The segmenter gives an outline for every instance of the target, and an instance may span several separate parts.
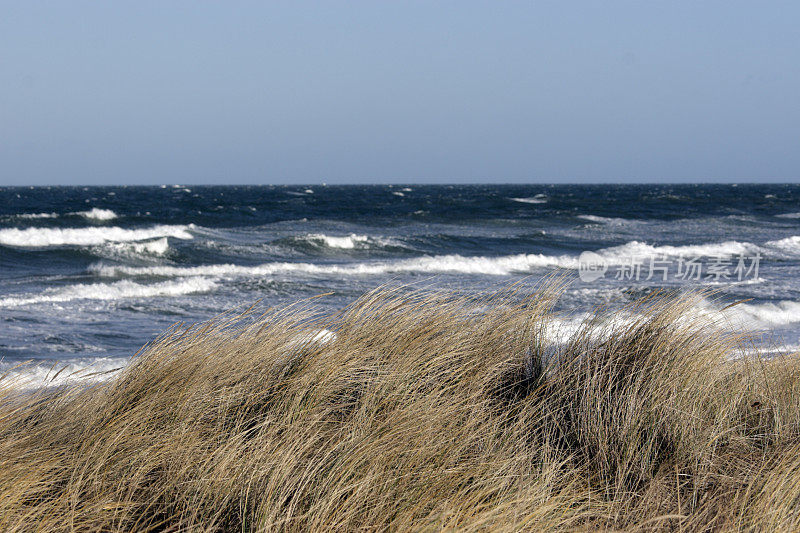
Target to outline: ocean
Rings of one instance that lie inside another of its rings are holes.
[[[105,379],[159,333],[177,322],[189,323],[207,320],[231,308],[284,305],[304,298],[331,293],[314,301],[320,307],[339,308],[381,284],[400,284],[481,293],[524,280],[523,288],[554,272],[571,279],[559,303],[565,333],[595,307],[623,304],[661,288],[714,290],[698,306],[711,311],[739,301],[724,314],[726,323],[751,333],[762,353],[797,350],[800,345],[800,185],[481,185],[306,186],[0,187],[0,374],[35,384],[51,378],[58,369],[65,369],[52,384],[75,374],[100,373],[84,379]]]

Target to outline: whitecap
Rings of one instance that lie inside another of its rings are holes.
[[[298,335],[286,344],[289,347],[308,344],[316,344],[323,345],[335,341],[338,336],[333,332],[325,328],[318,330]]]
[[[101,244],[107,242],[120,242],[139,241],[163,237],[172,237],[182,239],[193,239],[192,234],[188,230],[193,226],[175,225],[160,225],[152,227],[137,229],[126,229],[118,227],[60,228],[30,228],[24,229],[12,228],[0,230],[0,244],[9,246],[32,247],[39,247],[73,245],[81,245],[85,246]]]
[[[579,218],[592,222],[612,225],[616,225],[623,224],[629,222],[628,220],[622,218],[610,217],[605,217],[593,215],[578,215],[578,219]]]
[[[46,219],[57,218],[60,216],[56,213],[32,213],[30,214],[22,214],[14,215],[15,218],[24,219]]]
[[[792,236],[790,237],[773,241],[768,241],[765,245],[776,248],[784,252],[795,254],[800,253],[800,236]]]
[[[147,298],[163,296],[177,296],[196,293],[209,292],[217,286],[217,282],[212,279],[201,278],[181,279],[151,284],[141,284],[126,280],[110,283],[76,284],[55,289],[48,289],[39,293],[31,293],[23,295],[0,298],[0,307],[17,307],[42,303],[65,302],[84,299],[93,300],[118,300],[132,298]]]
[[[0,361],[0,388],[13,388],[17,390],[34,389],[42,387],[50,387],[88,384],[105,381],[113,377],[131,361],[129,357],[89,357],[87,358],[78,358],[60,359],[55,362],[40,362],[20,363],[5,361]]]
[[[579,257],[570,255],[550,256],[542,254],[522,254],[488,257],[482,256],[453,255],[426,256],[403,260],[366,262],[351,264],[322,264],[298,262],[274,262],[251,266],[228,264],[217,264],[188,267],[163,265],[146,267],[93,265],[89,270],[100,277],[143,276],[175,277],[180,276],[212,276],[221,277],[260,276],[291,273],[315,275],[376,275],[407,272],[480,274],[501,276],[517,273],[530,273],[536,269],[549,268],[578,269]],[[725,257],[755,253],[762,249],[753,244],[734,241],[696,245],[674,246],[655,246],[636,241],[632,241],[623,245],[599,250],[595,252],[610,264],[625,264],[633,260],[641,260],[648,257],[703,257]],[[333,241],[340,246],[357,245],[358,240]]]
[[[626,262],[632,259],[647,257],[669,256],[674,257],[728,257],[752,254],[762,251],[760,247],[752,243],[746,242],[730,241],[693,245],[685,245],[673,246],[669,245],[655,246],[637,241],[632,241],[622,245],[600,250],[597,253],[612,262],[617,261]]]
[[[542,194],[538,194],[533,197],[518,197],[510,198],[510,200],[521,203],[532,204],[545,204],[548,200],[546,196]]]
[[[118,215],[113,211],[109,209],[92,208],[91,210],[72,213],[71,214],[79,215],[85,218],[90,220],[105,221],[112,220],[118,218]]]
[[[135,276],[156,276],[165,277],[188,276],[210,276],[221,277],[244,276],[262,276],[283,273],[296,273],[316,275],[374,275],[409,272],[437,273],[454,272],[469,274],[506,275],[516,272],[525,273],[537,268],[546,267],[555,267],[578,268],[578,258],[569,256],[553,257],[540,254],[520,254],[511,256],[489,257],[467,257],[459,255],[427,256],[406,260],[334,265],[327,264],[275,262],[252,266],[246,266],[230,264],[219,264],[189,267],[169,266],[165,265],[145,267],[94,265],[90,267],[90,272],[102,277]]]
[[[116,243],[105,243],[105,247],[120,255],[127,256],[147,255],[158,256],[164,256],[169,250],[169,245],[167,237],[163,237],[151,241]]]
[[[784,300],[773,303],[753,304],[744,303],[731,307],[726,313],[730,317],[751,329],[755,326],[760,326],[765,328],[786,325],[800,322],[800,302],[788,300]]]
[[[363,247],[367,247],[371,243],[381,243],[380,239],[374,239],[368,236],[364,235],[351,234],[346,236],[332,236],[324,234],[309,234],[301,238],[301,239],[314,244],[325,246],[330,248],[351,249]]]

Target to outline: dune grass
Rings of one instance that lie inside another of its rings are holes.
[[[800,364],[791,356],[765,362],[746,357],[747,341],[720,329],[712,320],[691,315],[698,296],[656,295],[624,307],[599,311],[563,343],[553,342],[554,302],[560,290],[549,283],[524,297],[512,287],[478,300],[443,292],[381,287],[339,312],[320,316],[309,301],[254,317],[253,310],[189,328],[175,327],[151,343],[116,378],[94,386],[50,388],[23,395],[0,379],[0,531],[285,531],[462,530],[466,531],[627,530],[639,531],[800,530]]]

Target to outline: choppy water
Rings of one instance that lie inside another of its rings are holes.
[[[333,291],[323,305],[338,306],[385,282],[413,282],[472,290],[493,289],[528,275],[535,277],[563,268],[576,279],[562,301],[563,308],[580,312],[610,301],[624,301],[659,286],[702,286],[718,288],[724,301],[751,300],[736,307],[732,318],[751,330],[772,332],[769,343],[793,347],[800,342],[800,185],[576,186],[411,186],[71,187],[0,188],[0,371],[32,358],[39,366],[25,372],[42,375],[57,361],[78,369],[92,362],[97,370],[119,367],[146,341],[176,321],[202,321],[224,310],[261,299],[270,305]],[[607,269],[604,276],[589,283],[578,278],[579,255],[586,250],[594,251]],[[687,269],[690,260],[702,265],[699,275]],[[632,267],[637,261],[642,265],[637,280]],[[649,277],[650,259],[658,269]]]

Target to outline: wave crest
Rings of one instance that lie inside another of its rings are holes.
[[[578,215],[578,218],[591,222],[611,225],[615,225],[624,224],[630,221],[623,218],[613,217],[606,217],[594,215]]]
[[[167,237],[163,237],[154,240],[141,242],[107,243],[101,246],[99,251],[101,256],[103,251],[110,250],[112,254],[124,257],[159,256],[165,256],[169,250],[169,245]]]
[[[763,327],[772,327],[791,324],[800,322],[800,302],[788,300],[784,300],[773,303],[753,304],[743,303],[730,308],[729,315],[744,324],[749,325],[751,330],[753,324],[760,325]]]
[[[33,389],[41,387],[53,387],[83,383],[91,383],[105,381],[116,375],[116,371],[125,367],[129,362],[131,358],[123,357],[89,357],[81,358],[60,359],[56,362],[49,361],[43,362],[20,363],[0,361],[0,373],[3,386],[11,386],[21,389]]]
[[[363,235],[351,234],[348,236],[331,236],[323,234],[309,234],[303,238],[303,240],[317,244],[321,244],[329,248],[352,249],[359,247],[365,247],[365,245],[369,243],[370,237]]]
[[[538,194],[532,197],[518,197],[510,198],[510,200],[521,203],[532,204],[545,204],[548,200],[547,196],[543,194]]]
[[[114,211],[107,209],[96,208],[92,208],[91,210],[72,213],[83,217],[90,220],[105,221],[112,220],[118,218],[118,216]]]
[[[800,236],[791,236],[783,239],[772,241],[767,242],[766,245],[776,248],[784,252],[795,254],[800,253]]]
[[[41,303],[64,302],[83,299],[98,300],[117,300],[131,298],[143,298],[163,296],[177,296],[212,291],[217,285],[216,280],[202,278],[182,279],[145,285],[126,280],[111,283],[77,284],[62,288],[45,290],[40,294],[0,298],[0,307],[16,307]]]
[[[465,256],[452,254],[388,261],[374,261],[351,264],[324,264],[300,262],[273,262],[252,266],[229,264],[214,264],[189,267],[175,266],[153,266],[143,267],[92,265],[90,272],[102,277],[141,276],[176,277],[195,276],[237,277],[242,276],[260,276],[287,273],[295,273],[315,275],[376,275],[407,272],[480,274],[501,276],[517,273],[525,274],[541,268],[554,268],[577,269],[579,265],[579,257],[570,255],[550,256],[542,254],[521,254],[491,257],[483,256]],[[611,264],[623,264],[629,261],[650,257],[678,257],[683,256],[728,257],[755,253],[763,250],[754,244],[734,241],[696,245],[674,246],[655,246],[637,241],[632,241],[623,245],[599,250],[595,252]]]
[[[48,219],[57,218],[60,216],[56,213],[25,213],[21,214],[13,215],[14,218],[23,219]]]
[[[126,229],[118,227],[60,228],[31,228],[23,229],[13,228],[0,230],[0,244],[9,246],[28,247],[42,247],[72,245],[79,245],[86,246],[102,244],[106,242],[132,242],[164,237],[172,237],[182,239],[193,239],[192,234],[188,231],[192,226],[178,225],[160,225],[148,228],[136,229]]]
[[[393,240],[384,238],[351,233],[350,235],[340,236],[335,236],[323,234],[308,234],[294,239],[317,246],[338,249],[366,249],[396,245]]]
[[[568,256],[552,257],[539,254],[519,254],[511,256],[491,257],[467,257],[459,255],[428,256],[405,260],[336,265],[293,262],[275,262],[252,266],[245,266],[230,264],[220,264],[189,267],[167,266],[137,267],[94,265],[89,270],[100,277],[137,276],[153,276],[166,277],[189,276],[215,276],[220,277],[243,276],[261,276],[292,272],[316,275],[377,275],[390,273],[417,272],[437,273],[454,272],[469,274],[505,275],[517,272],[528,272],[534,268],[549,267],[578,268],[578,258]]]
[[[685,245],[673,246],[669,245],[655,246],[638,241],[632,241],[622,245],[600,250],[597,253],[610,261],[625,261],[635,258],[659,256],[680,257],[729,257],[738,255],[753,254],[762,250],[760,246],[747,242],[731,241],[694,245]]]

